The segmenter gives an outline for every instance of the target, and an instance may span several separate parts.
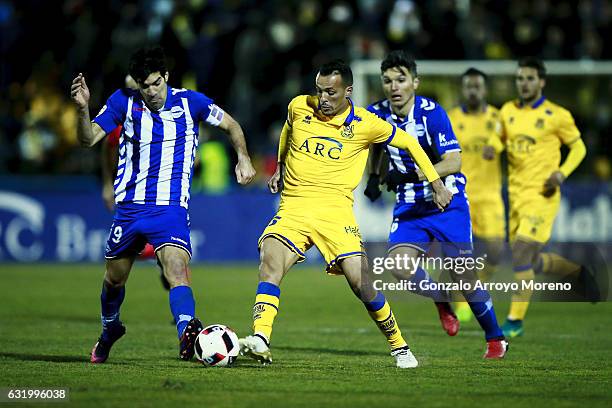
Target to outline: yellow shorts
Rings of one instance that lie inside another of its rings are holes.
[[[327,263],[326,272],[333,275],[342,275],[338,264],[340,260],[351,257],[365,255],[359,230],[353,212],[352,207],[347,205],[319,207],[315,209],[310,205],[294,205],[290,207],[282,204],[278,212],[272,219],[258,240],[258,245],[260,249],[264,238],[273,237],[277,239],[293,252],[299,256],[298,262],[305,260],[305,252],[315,244]]]
[[[527,196],[510,197],[509,233],[511,242],[518,238],[520,238],[541,243],[545,243],[550,239],[554,223],[560,204],[560,194],[558,191],[551,197],[547,198],[538,193]]]
[[[505,239],[505,217],[503,200],[500,195],[494,198],[490,197],[481,199],[469,197],[470,214],[472,225],[473,236],[483,239]]]

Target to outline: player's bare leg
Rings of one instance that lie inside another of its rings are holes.
[[[193,357],[195,339],[203,327],[201,321],[195,317],[195,302],[191,286],[191,272],[189,267],[190,255],[184,248],[168,245],[156,250],[156,254],[162,267],[164,275],[170,286],[169,296],[170,308],[175,320],[179,339],[179,357],[184,360],[189,360]]]
[[[391,348],[391,355],[395,358],[397,367],[402,368],[414,368],[418,366],[418,362],[410,350],[406,342],[402,336],[400,328],[392,311],[382,292],[376,291],[369,277],[368,262],[368,258],[362,255],[344,259],[340,261],[340,265],[348,283],[356,296],[363,302],[371,317],[385,336]]]
[[[157,251],[156,253],[162,268],[165,277],[169,284],[171,289],[180,286],[191,286],[191,272],[189,266],[190,256],[184,249],[172,246],[164,246]]]
[[[459,330],[459,322],[449,303],[450,297],[448,293],[435,289],[425,289],[421,288],[421,282],[434,282],[427,272],[423,269],[419,267],[415,270],[411,269],[401,269],[397,268],[392,270],[393,274],[398,281],[404,280],[413,282],[416,288],[415,293],[432,299],[438,311],[439,317],[442,327],[449,336],[455,336]],[[389,252],[388,257],[395,260],[398,256],[402,259],[408,259],[407,265],[415,265],[418,258],[420,258],[422,251],[414,246],[408,245],[395,245]]]
[[[553,276],[558,279],[566,280],[570,279],[577,285],[574,290],[583,294],[585,300],[595,303],[605,298],[600,287],[600,281],[602,278],[598,276],[598,272],[597,268],[592,268],[586,265],[576,263],[556,253],[550,252],[544,252],[540,251],[534,265],[534,271],[536,275],[542,274],[548,276]],[[590,262],[595,266],[594,260],[598,258],[597,253],[591,253]]]
[[[127,257],[107,260],[101,298],[101,317],[103,329],[101,334],[97,342],[92,349],[90,360],[93,363],[104,363],[108,358],[112,347],[115,342],[124,335],[126,330],[120,320],[120,307],[123,301],[125,294],[125,285],[135,258],[133,257]]]
[[[519,282],[519,286],[522,288],[521,281],[531,281],[535,278],[534,269],[534,264],[543,246],[541,243],[520,238],[517,238],[512,246],[512,262],[515,281]],[[526,315],[532,293],[529,289],[521,289],[512,295],[512,300],[506,321],[502,327],[505,337],[512,338],[522,336],[524,332],[523,325],[523,321]]]
[[[274,319],[278,312],[280,293],[280,284],[287,271],[301,258],[272,235],[263,240],[260,249],[259,282],[253,312],[253,334],[239,340],[242,355],[248,356],[265,365],[273,362],[269,347]]]

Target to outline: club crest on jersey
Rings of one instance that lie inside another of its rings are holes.
[[[354,135],[353,131],[354,129],[354,125],[344,125],[341,134],[344,138],[348,138],[349,139],[353,137]]]
[[[315,137],[311,137],[305,140],[300,147],[299,150],[318,156],[334,160],[338,160],[342,151],[343,146],[342,143],[330,137],[317,136]]]
[[[184,113],[184,109],[178,106],[173,106],[171,109],[171,114],[174,119],[177,119],[181,117]]]
[[[421,109],[428,111],[430,111],[434,109],[436,105],[435,104],[433,101],[429,101],[426,99],[422,99],[420,106]]]
[[[535,124],[535,127],[540,129],[544,127],[544,119],[540,118],[538,118]]]

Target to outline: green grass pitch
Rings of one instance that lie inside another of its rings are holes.
[[[128,334],[116,344],[106,365],[89,364],[89,353],[99,334],[99,292],[102,276],[102,265],[0,265],[0,387],[69,387],[71,406],[178,406],[183,403],[206,407],[374,407],[525,406],[534,407],[612,406],[612,303],[532,303],[524,337],[512,341],[509,353],[504,361],[483,361],[484,340],[476,321],[463,325],[458,336],[451,339],[441,330],[433,304],[392,298],[392,305],[405,336],[421,365],[415,370],[396,369],[385,341],[341,277],[328,277],[317,267],[300,267],[290,271],[282,285],[281,305],[273,336],[274,364],[265,367],[241,357],[235,367],[207,369],[197,363],[178,361],[178,345],[168,306],[167,293],[161,288],[154,265],[141,263],[136,265],[128,284],[122,315]],[[193,269],[193,284],[198,314],[205,324],[222,323],[233,327],[241,336],[250,333],[252,303],[257,282],[257,266],[196,265]],[[496,305],[498,318],[505,316],[507,304]]]

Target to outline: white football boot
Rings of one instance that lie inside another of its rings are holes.
[[[251,335],[244,338],[239,338],[240,355],[247,356],[259,362],[264,365],[272,364],[272,357],[269,346],[266,343],[263,338],[257,335]]]
[[[403,347],[392,351],[391,354],[396,360],[396,366],[403,369],[406,368],[415,368],[419,365],[417,360],[408,347]]]

